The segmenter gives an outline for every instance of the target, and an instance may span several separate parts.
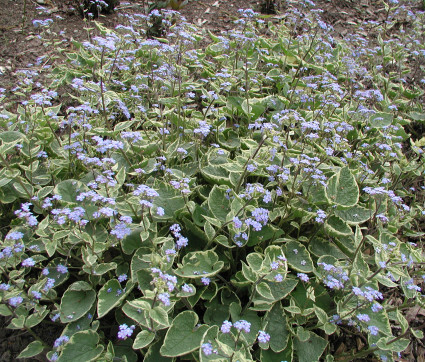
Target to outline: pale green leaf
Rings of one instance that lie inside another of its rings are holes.
[[[133,349],[139,349],[143,348],[147,346],[153,341],[155,337],[155,333],[151,332],[147,330],[142,330],[142,331],[138,333],[133,344]]]
[[[342,167],[339,172],[331,177],[328,181],[326,192],[328,199],[336,204],[341,206],[348,207],[356,205],[359,199],[359,189],[355,178],[348,167]]]
[[[18,356],[17,358],[19,359],[24,358],[28,358],[33,357],[39,354],[43,351],[44,347],[42,343],[41,342],[36,340],[36,341],[31,342]]]
[[[197,314],[192,311],[185,311],[177,315],[173,321],[170,328],[169,328],[165,337],[164,342],[160,350],[162,356],[169,357],[175,357],[184,355],[190,352],[194,351],[200,347],[200,343],[204,334],[208,328],[206,325],[197,326],[198,320]]]

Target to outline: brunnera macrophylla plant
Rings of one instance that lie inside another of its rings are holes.
[[[19,100],[15,108],[1,92],[0,196],[2,215],[0,313],[8,319],[8,328],[27,331],[35,338],[18,357],[27,358],[46,352],[48,360],[174,360],[178,358],[200,361],[304,361],[363,358],[373,355],[382,360],[392,360],[423,334],[405,313],[411,308],[424,307],[423,206],[424,140],[414,134],[423,121],[424,70],[418,57],[425,55],[423,42],[413,40],[423,27],[424,13],[410,11],[409,4],[388,3],[388,20],[376,44],[356,34],[336,41],[330,26],[321,21],[313,3],[305,1],[303,12],[292,10],[284,15],[285,23],[267,24],[251,10],[242,10],[234,30],[212,38],[208,46],[200,45],[201,32],[172,11],[161,12],[166,39],[146,39],[146,31],[156,20],[158,13],[125,15],[114,31],[93,23],[97,31],[88,42],[73,42],[73,51],[59,49],[60,59],[52,73],[52,82],[41,87],[33,82],[35,72],[25,70],[13,92]],[[391,22],[406,15],[413,26],[396,40],[388,37]],[[36,329],[53,323],[62,331],[51,346]],[[337,351],[338,340],[361,336],[363,345],[351,351]]]

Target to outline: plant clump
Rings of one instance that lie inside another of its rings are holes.
[[[103,360],[158,361],[164,358],[200,361],[300,361],[370,359],[393,361],[408,353],[419,359],[412,347],[424,339],[421,323],[411,316],[425,306],[424,209],[425,138],[410,132],[425,121],[423,98],[425,92],[424,43],[417,37],[424,32],[425,12],[413,12],[409,0],[385,2],[388,15],[384,23],[363,23],[377,32],[376,40],[355,33],[337,41],[331,26],[323,22],[312,0],[300,1],[301,11],[289,6],[280,24],[268,23],[252,10],[242,10],[233,30],[219,35],[205,34],[171,10],[123,15],[121,23],[112,31],[93,21],[90,39],[59,50],[53,70],[41,57],[35,64],[52,74],[49,84],[34,83],[35,69],[19,71],[20,81],[13,90],[17,106],[0,89],[0,201],[2,230],[0,248],[0,314],[8,320],[8,328],[26,331],[35,338],[18,357],[29,358],[44,353],[49,361]],[[33,327],[53,324],[62,332],[52,344],[35,333]],[[37,22],[40,38],[55,42],[49,21]],[[149,38],[147,32],[160,15],[164,26],[159,37]],[[389,35],[401,16],[412,24],[396,37]],[[363,342],[350,344],[356,338]]]

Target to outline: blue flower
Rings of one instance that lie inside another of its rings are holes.
[[[213,348],[211,344],[209,343],[203,343],[201,347],[203,352],[205,356],[208,356],[212,354],[213,352]]]
[[[162,293],[158,295],[158,300],[159,300],[165,305],[163,306],[168,306],[172,303],[170,301],[170,297],[169,293]]]
[[[53,347],[56,348],[57,348],[62,345],[68,342],[69,341],[69,337],[66,335],[64,335],[60,337],[55,340]]]
[[[371,335],[375,335],[374,336],[378,335],[379,329],[378,327],[374,326],[368,326],[368,330],[370,331]]]
[[[17,297],[13,297],[8,300],[9,305],[13,307],[17,307],[19,305],[23,302],[23,298],[20,296],[15,296]]]
[[[245,320],[240,320],[234,323],[234,327],[239,331],[244,331],[245,333],[249,333],[250,331],[250,329],[251,323]]]
[[[22,261],[21,265],[24,267],[31,267],[35,265],[35,261],[31,258],[28,258],[23,261]]]
[[[371,321],[370,320],[370,317],[366,314],[358,314],[357,317],[360,321],[367,322]]]
[[[210,278],[204,277],[202,277],[201,280],[202,283],[207,286],[210,284]]]
[[[61,264],[58,264],[56,269],[57,269],[58,272],[62,274],[64,274],[68,272],[68,268],[65,266]]]
[[[222,333],[229,333],[232,326],[232,323],[230,321],[226,320],[222,323],[222,325],[220,329]]]
[[[297,275],[300,280],[304,282],[308,282],[309,281],[309,277],[304,273],[298,273]]]
[[[270,335],[267,333],[261,330],[260,329],[259,334],[257,338],[259,343],[266,343],[270,341]]]
[[[123,324],[119,326],[118,338],[124,340],[131,336],[132,335],[135,328],[135,326],[133,325],[129,327],[127,324]]]

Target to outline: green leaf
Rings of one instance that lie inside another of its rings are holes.
[[[174,361],[174,359],[167,357],[162,356],[160,352],[160,348],[161,348],[163,344],[162,340],[150,345],[148,351],[144,357],[144,358],[143,362],[170,362]]]
[[[336,204],[341,206],[348,207],[356,205],[359,199],[359,189],[355,178],[348,167],[342,167],[339,172],[331,177],[328,181],[326,192],[328,199]]]
[[[388,350],[394,352],[403,352],[408,346],[410,342],[410,340],[405,338],[401,338],[391,343],[388,343],[393,340],[394,340],[394,337],[384,337],[379,339],[376,346],[383,350]]]
[[[297,336],[301,342],[306,342],[310,337],[310,333],[309,331],[304,329],[304,327],[300,326],[297,329]]]
[[[212,345],[213,350],[216,349],[218,350],[218,345],[215,341],[218,335],[219,329],[218,325],[213,325],[205,332],[201,342],[201,345],[205,343],[211,343]],[[218,354],[213,353],[207,356],[203,352],[201,348],[199,351],[199,356],[200,362],[217,361],[226,361],[227,359],[222,357]]]
[[[25,140],[25,136],[21,133],[16,131],[4,131],[0,133],[0,140],[1,142],[0,151],[2,155],[11,150],[15,150],[15,146],[20,143],[21,143]]]
[[[60,316],[62,323],[68,323],[77,320],[85,315],[90,309],[94,303],[96,299],[96,293],[88,283],[81,281],[72,284],[65,292],[62,298],[60,308],[61,312],[61,316]]]
[[[111,263],[104,263],[97,265],[96,266],[94,269],[94,274],[97,275],[102,275],[111,270],[115,270],[117,266],[118,265],[114,262],[109,262]]]
[[[225,189],[221,188],[216,185],[215,184],[209,195],[208,200],[208,205],[210,210],[215,217],[220,220],[224,222],[226,221],[226,218],[230,211],[230,200],[226,197],[227,195]]]
[[[271,302],[275,302],[281,300],[287,296],[296,286],[298,284],[298,280],[291,278],[287,278],[280,282],[272,282],[268,281],[266,282],[270,290],[273,297],[274,298],[267,301]]]
[[[335,211],[335,215],[339,217],[347,223],[350,224],[359,224],[365,222],[370,219],[370,218],[373,214],[373,211],[371,210],[358,205],[353,206],[347,209],[336,209]]]
[[[233,302],[230,306],[230,310],[232,321],[235,322],[242,319],[247,321],[251,323],[250,333],[243,333],[245,339],[248,344],[254,343],[257,337],[258,332],[262,327],[261,323],[261,319],[258,315],[257,312],[249,309],[245,310],[242,315],[242,309],[239,303]]]
[[[352,231],[351,227],[340,218],[338,216],[332,215],[326,220],[325,225],[325,230],[332,236],[337,236],[352,235]]]
[[[54,192],[54,193],[59,195],[62,197],[62,201],[68,202],[71,203],[77,203],[77,197],[81,192],[85,191],[85,188],[83,184],[79,181],[71,179],[68,179],[61,182],[55,187]]]
[[[97,345],[99,340],[99,335],[95,331],[90,330],[86,331],[78,332],[72,336],[70,340],[64,345],[63,350],[61,354],[58,359],[58,362],[93,361],[103,352],[104,348],[102,345]]]
[[[275,353],[272,349],[265,350],[261,350],[261,362],[278,362],[289,361],[293,361],[293,348],[292,339],[289,339],[287,346],[283,351]]]
[[[312,272],[314,269],[313,263],[311,259],[310,255],[304,245],[294,240],[292,240],[284,244],[282,248],[283,250],[289,266],[297,271],[307,273]]]
[[[264,322],[267,323],[265,330],[270,336],[269,344],[271,349],[275,352],[280,352],[284,350],[288,343],[289,332],[288,332],[286,315],[282,306],[280,302],[274,304],[273,308],[267,313],[264,319]]]
[[[138,227],[131,231],[131,233],[123,238],[121,241],[121,245],[124,253],[128,255],[129,255],[133,254],[134,250],[138,249],[140,246],[142,242],[140,235],[143,230],[144,232],[144,228],[140,227]]]
[[[370,320],[368,323],[369,326],[375,326],[379,328],[380,335],[384,334],[385,335],[389,337],[392,337],[392,333],[388,315],[387,314],[384,308],[377,312],[372,312],[370,308],[366,309],[360,310],[359,313],[367,314],[370,318]]]
[[[422,330],[418,329],[416,329],[410,328],[410,330],[412,334],[415,338],[422,339],[424,336],[424,332]]]
[[[97,303],[98,318],[101,318],[107,314],[108,312],[121,303],[134,287],[135,283],[129,281],[126,286],[126,290],[124,293],[123,289],[117,279],[111,279],[99,290],[98,295],[98,305]]]
[[[409,327],[409,323],[408,322],[404,316],[400,311],[401,310],[397,309],[396,314],[397,319],[402,329],[402,334],[406,332]]]
[[[309,244],[309,251],[316,256],[319,257],[326,255],[330,255],[335,257],[337,259],[342,259],[346,258],[345,254],[329,240],[324,239],[319,237],[313,237]]]
[[[379,112],[380,113],[375,113],[371,116],[369,121],[372,127],[379,128],[387,127],[388,126],[392,124],[393,119],[393,115],[389,113]]]
[[[218,256],[212,249],[207,251],[201,251],[191,252],[185,255],[182,260],[182,264],[179,264],[177,269],[174,270],[175,274],[181,277],[190,278],[197,278],[214,276],[216,274],[224,267],[224,262],[219,260]]]
[[[263,226],[261,230],[259,231],[251,230],[249,237],[249,239],[247,245],[250,246],[254,246],[262,242],[267,241],[273,238],[277,238],[283,234],[284,234],[283,230],[280,229],[268,224],[268,225]]]
[[[316,315],[317,316],[320,323],[325,324],[329,319],[327,313],[322,309],[316,305],[314,305],[314,311]]]
[[[418,121],[425,121],[425,113],[414,112],[410,112],[410,116],[413,120]]]
[[[31,342],[18,356],[17,358],[19,359],[24,358],[28,358],[33,357],[39,354],[43,351],[44,347],[42,343],[41,342],[36,340],[36,341]]]
[[[146,301],[134,300],[130,302],[128,300],[122,308],[123,313],[136,322],[141,325],[147,328],[151,328],[149,316],[150,304]]]
[[[157,191],[160,195],[154,199],[154,206],[158,207],[162,207],[164,210],[164,215],[159,218],[164,219],[172,219],[177,211],[185,207],[185,202],[183,197],[177,191],[162,182],[158,187]]]
[[[168,315],[167,313],[162,307],[158,306],[151,309],[149,311],[149,316],[156,322],[164,326],[169,326]]]
[[[267,299],[272,300],[273,300],[273,295],[270,288],[266,282],[262,282],[256,285],[256,290],[258,294]]]
[[[160,350],[161,355],[168,357],[174,357],[181,356],[196,350],[200,347],[200,343],[204,334],[209,327],[205,325],[197,326],[198,321],[198,317],[196,313],[192,311],[185,311],[176,316],[166,334],[163,345]]]
[[[203,317],[204,322],[209,325],[221,325],[221,323],[229,318],[229,307],[230,306],[221,304],[222,303],[218,301],[218,298],[217,298],[207,304],[207,309],[204,314]]]
[[[294,338],[294,348],[298,357],[299,362],[309,362],[318,361],[321,356],[327,345],[326,340],[312,332],[310,332],[310,337],[303,343],[298,337]]]
[[[211,241],[215,235],[215,231],[213,227],[211,226],[210,222],[206,221],[204,225],[204,230],[206,234],[208,240]]]
[[[49,313],[49,311],[46,306],[42,306],[44,307],[36,307],[34,310],[33,314],[29,315],[25,321],[25,327],[32,328],[42,322],[44,319]],[[36,309],[40,309],[37,312]]]
[[[233,186],[229,179],[230,175],[230,172],[228,171],[223,167],[219,166],[208,165],[206,166],[201,168],[200,170],[202,175],[206,181],[212,184],[225,185],[231,187]]]
[[[147,346],[153,341],[155,337],[155,333],[151,332],[147,330],[142,330],[142,331],[138,333],[133,344],[133,349],[139,349],[143,348]]]

